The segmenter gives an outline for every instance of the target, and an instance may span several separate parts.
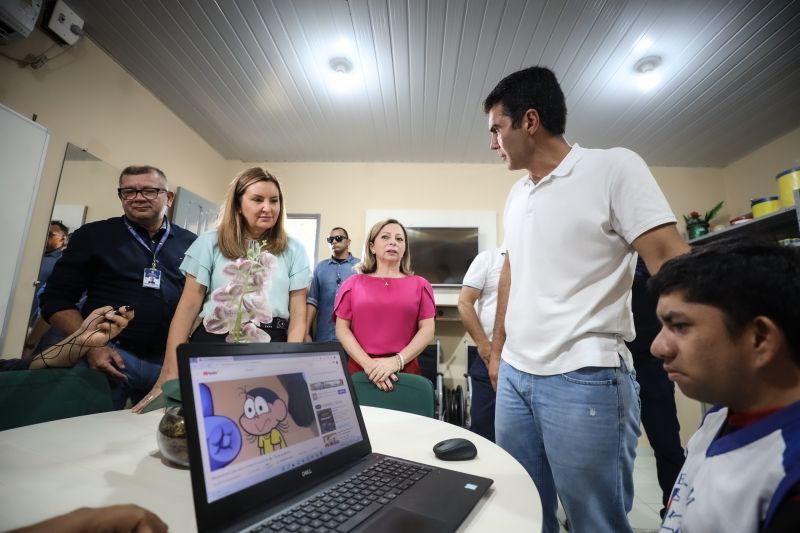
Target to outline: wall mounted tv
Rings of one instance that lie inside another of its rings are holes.
[[[412,268],[416,274],[425,278],[433,285],[440,286],[460,286],[468,268],[472,261],[479,252],[478,239],[479,232],[477,227],[407,227],[412,264]]]

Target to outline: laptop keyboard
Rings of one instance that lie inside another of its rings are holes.
[[[283,532],[318,533],[347,533],[355,528],[412,486],[430,472],[431,468],[384,458],[379,462],[352,477],[297,505],[266,522],[253,527],[247,532],[279,533]]]

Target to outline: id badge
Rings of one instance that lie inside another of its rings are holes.
[[[153,268],[144,268],[143,283],[143,287],[147,288],[156,289],[160,289],[161,274],[160,270]]]

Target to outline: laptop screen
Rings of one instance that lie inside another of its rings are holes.
[[[293,470],[364,440],[354,400],[350,395],[342,359],[338,351],[317,351],[204,357],[189,356],[189,367],[207,503],[211,503]]]

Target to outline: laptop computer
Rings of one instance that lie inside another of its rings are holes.
[[[347,368],[347,356],[337,343],[291,344],[193,344],[182,344],[178,349],[179,374],[187,430],[191,478],[198,531],[312,531],[344,533],[369,531],[435,533],[455,531],[491,485],[493,480],[372,452],[370,442]]]

